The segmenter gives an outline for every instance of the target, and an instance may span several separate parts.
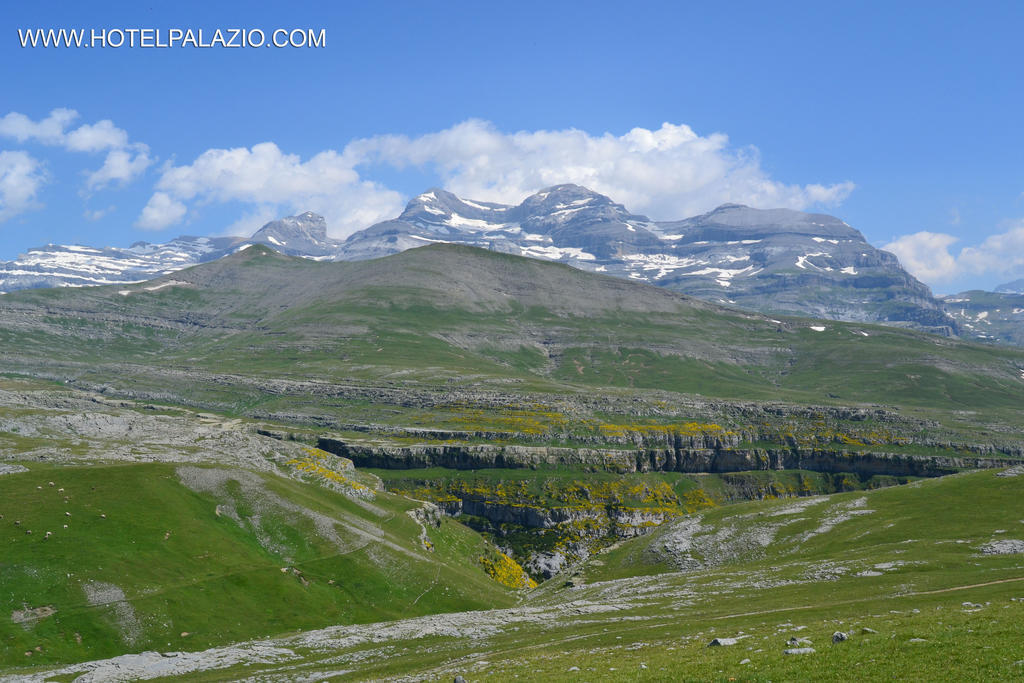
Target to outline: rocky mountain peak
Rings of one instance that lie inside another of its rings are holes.
[[[528,215],[535,215],[539,213],[569,208],[587,206],[591,207],[612,205],[614,204],[610,198],[581,186],[573,184],[563,184],[546,188],[526,198],[519,207]]]
[[[501,222],[510,207],[490,202],[480,202],[462,199],[453,193],[437,188],[431,189],[415,197],[408,204],[398,220],[413,220],[425,223],[444,223],[454,216],[478,220]]]
[[[300,214],[269,222],[256,232],[247,242],[266,245],[286,253],[317,257],[331,255],[338,247],[340,242],[328,237],[326,221],[322,215],[307,211]]]
[[[286,241],[299,239],[321,243],[327,241],[326,224],[325,218],[308,210],[301,214],[287,217],[267,223],[253,235],[252,240],[261,242],[273,238]]]
[[[788,233],[838,239],[863,240],[861,233],[837,218],[826,214],[808,213],[787,208],[765,209],[757,209],[742,204],[726,203],[705,214],[677,222],[680,227],[722,228],[739,233]]]

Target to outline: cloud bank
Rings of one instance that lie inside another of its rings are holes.
[[[949,249],[960,239],[952,235],[924,231],[899,237],[882,248],[895,254],[907,270],[927,284],[934,286],[940,286],[965,276],[980,275],[997,275],[1003,277],[1013,277],[1024,275],[1024,219],[1007,224],[1004,232],[991,235],[978,245],[962,247],[959,251]]]
[[[609,133],[597,136],[575,129],[504,134],[487,121],[470,120],[442,131],[413,138],[389,135],[354,141],[346,149],[346,154],[363,161],[385,163],[397,166],[432,166],[440,172],[446,188],[464,197],[513,204],[544,187],[562,183],[575,183],[607,195],[631,209],[660,220],[679,219],[710,210],[725,202],[746,203],[757,207],[802,209],[814,204],[838,204],[855,188],[850,181],[831,185],[789,185],[773,180],[761,169],[757,149],[731,149],[726,134],[697,135],[689,126],[665,123],[657,130],[635,128],[620,137]]]
[[[593,135],[576,129],[504,133],[487,121],[469,120],[444,130],[415,137],[388,135],[353,140],[340,152],[328,149],[304,161],[269,141],[246,148],[206,150],[191,163],[166,169],[157,183],[156,190],[136,224],[144,229],[159,230],[183,221],[189,209],[209,203],[240,202],[248,205],[252,216],[309,209],[326,215],[333,234],[340,237],[399,213],[404,198],[393,190],[360,176],[361,167],[424,168],[438,173],[445,188],[467,198],[514,204],[546,186],[569,182],[586,186],[655,219],[677,219],[707,211],[725,202],[738,202],[760,207],[802,208],[840,203],[854,189],[853,183],[794,185],[773,180],[761,167],[756,149],[732,149],[725,134],[697,135],[689,126],[666,123],[656,130],[636,128],[623,135]]]
[[[295,154],[286,154],[273,142],[265,142],[249,148],[211,149],[204,152],[190,164],[166,169],[157,183],[157,191],[148,202],[136,225],[142,229],[158,230],[174,225],[184,218],[188,204],[236,202],[264,207],[282,207],[289,211],[311,210],[324,214],[335,232],[351,233],[401,209],[402,195],[376,183],[361,179],[351,159],[332,150],[322,152],[305,161]],[[269,211],[261,208],[256,214],[269,215]]]

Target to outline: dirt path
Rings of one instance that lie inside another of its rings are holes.
[[[863,603],[879,599],[879,595],[826,603],[775,608],[767,610],[726,615],[710,618],[714,620],[720,620],[790,611],[813,609],[828,606]],[[894,599],[946,593],[1006,583],[1024,581],[1024,577],[1010,578],[981,583],[965,585],[927,591],[918,591],[889,596]]]

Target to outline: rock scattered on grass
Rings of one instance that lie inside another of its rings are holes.
[[[1024,553],[1024,541],[1015,539],[1003,539],[986,544],[981,547],[981,553],[989,555],[998,555],[1019,554]]]
[[[739,636],[741,637],[729,638],[716,638],[708,643],[707,647],[718,646],[729,646],[734,645],[747,636]]]
[[[11,613],[11,622],[20,624],[27,630],[32,627],[35,623],[56,613],[58,611],[51,605],[34,608],[30,608],[26,606],[21,610],[16,610]]]
[[[803,647],[799,648],[792,648],[784,650],[783,655],[800,655],[817,653],[815,649],[811,647]]]
[[[849,635],[847,633],[839,631],[835,631],[832,636],[832,642],[837,643],[845,641],[849,639]]]
[[[876,634],[879,632],[869,627],[862,627],[861,632],[863,634]]]

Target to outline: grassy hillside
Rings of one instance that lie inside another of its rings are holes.
[[[764,501],[708,511],[680,520],[650,536],[629,541],[596,557],[571,581],[549,582],[530,594],[527,604],[514,609],[445,615],[364,629],[353,627],[312,632],[193,657],[177,672],[191,680],[235,680],[261,674],[271,678],[368,679],[395,676],[450,678],[459,673],[470,680],[851,680],[1007,680],[1019,678],[1024,654],[1018,628],[1024,616],[1024,554],[992,554],[1024,547],[1024,505],[1019,494],[1021,477],[1000,477],[991,471],[924,481],[907,486],[794,501]],[[275,661],[261,660],[259,646],[282,648]],[[109,671],[100,663],[57,671]],[[784,654],[792,648],[813,648],[810,654]],[[714,638],[727,639],[721,647],[707,646]],[[663,560],[666,547],[672,547],[674,560]],[[848,640],[833,642],[835,632],[846,634]]]
[[[430,549],[420,539],[422,527],[406,513],[418,504],[383,493],[366,500],[349,498],[312,484],[227,467],[159,464],[97,464],[75,468],[30,464],[30,471],[0,476],[0,548],[0,668],[82,660],[150,649],[200,649],[237,640],[335,624],[360,623],[451,611],[509,605],[513,594],[486,574],[478,558],[495,553],[479,536],[449,519],[428,530]]]

